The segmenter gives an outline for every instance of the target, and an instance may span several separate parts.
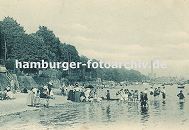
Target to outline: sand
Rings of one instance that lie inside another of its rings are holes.
[[[26,103],[28,94],[21,93],[17,93],[14,95],[15,99],[7,100],[0,100],[0,116],[13,114],[18,112],[22,112],[28,110],[42,109],[40,108],[42,107],[31,107],[27,106],[27,104]],[[55,95],[55,99],[50,99],[49,102],[49,106],[53,106],[59,104],[63,104],[67,102],[66,97],[61,96],[57,95]]]

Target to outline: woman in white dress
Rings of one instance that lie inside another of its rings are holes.
[[[29,91],[27,99],[27,105],[29,106],[33,106],[34,104],[34,95],[33,88]]]
[[[90,88],[87,88],[85,92],[84,92],[86,97],[86,101],[88,101],[89,100],[90,92],[91,91]]]

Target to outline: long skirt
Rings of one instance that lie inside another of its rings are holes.
[[[27,105],[29,106],[33,106],[34,104],[34,93],[32,92],[30,92],[27,98]]]
[[[75,99],[74,93],[73,90],[70,90],[68,94],[68,99],[66,100],[69,100],[74,101]]]
[[[36,96],[35,98],[34,96],[34,106],[40,105],[40,97]]]

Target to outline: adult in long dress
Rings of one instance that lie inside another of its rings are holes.
[[[38,89],[37,88],[34,94],[34,104],[32,105],[36,106],[39,106],[40,104],[40,90]]]
[[[88,89],[84,92],[86,97],[86,101],[88,101],[89,100],[90,90],[91,92],[90,88],[86,88]]]
[[[29,106],[33,106],[34,104],[34,94],[33,89],[32,87],[31,91],[29,91],[27,99],[27,105]]]
[[[76,85],[75,90],[75,102],[80,102],[80,93],[81,95],[80,89],[78,85]]]
[[[66,100],[69,100],[74,101],[75,100],[74,93],[73,89],[69,89],[71,90],[68,92],[68,99]]]

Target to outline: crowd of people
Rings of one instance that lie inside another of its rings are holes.
[[[3,100],[7,100],[15,98],[14,97],[14,95],[12,91],[11,90],[11,86],[10,88],[9,86],[5,88],[4,91],[3,90],[0,94],[0,99]]]
[[[62,87],[61,89],[62,95],[67,96],[67,100],[69,100],[75,102],[86,102],[97,101],[101,101],[102,99],[102,98],[97,96],[97,93],[92,85],[87,86],[81,85],[80,86],[77,82],[76,84],[71,86],[71,85],[66,87]]]
[[[156,97],[159,97],[161,94],[162,96],[163,101],[165,101],[166,95],[165,87],[164,86],[161,90],[160,87],[156,88],[151,87],[150,89],[147,88],[146,87],[144,91],[141,91],[140,94],[138,90],[136,90],[122,89],[117,92],[116,95],[118,97],[119,101],[128,101],[135,102],[139,101],[141,102],[141,106],[143,107],[147,107],[148,95]]]
[[[116,97],[117,96],[119,101],[128,101],[135,102],[139,101],[141,103],[141,107],[148,107],[148,97],[150,96],[156,98],[154,99],[161,97],[162,97],[163,103],[165,102],[166,98],[166,92],[165,87],[159,87],[155,88],[151,87],[149,88],[151,89],[145,88],[145,90],[140,92],[140,95],[138,90],[121,89],[116,93]],[[183,95],[183,90],[180,90],[180,91],[177,95],[179,99],[180,103],[181,101],[183,102],[185,98],[184,93]]]
[[[97,90],[101,88],[95,87],[97,88],[89,87],[79,86],[79,85],[77,82],[74,86],[64,87],[61,88],[62,94],[62,95],[67,96],[67,100],[69,100],[75,102],[81,102],[92,101],[111,100],[125,101],[132,102],[140,102],[141,106],[144,107],[148,107],[148,99],[150,95],[151,99],[153,96],[155,99],[161,97],[162,101],[165,102],[166,98],[166,91],[164,86],[160,87],[155,87],[145,88],[144,91],[135,90],[131,89],[132,90],[126,89],[120,89],[120,90],[116,92],[116,100],[115,97],[111,99],[111,94],[110,89],[106,89],[106,93],[102,96],[103,95],[99,95],[97,91],[103,91],[101,90]],[[178,96],[179,100],[184,100],[185,97],[182,91],[182,89],[177,96]]]
[[[129,89],[120,89],[116,94],[116,95],[120,102],[121,101],[137,101],[139,99],[139,95],[138,90],[133,90],[129,91]]]
[[[79,85],[77,82],[75,85],[71,85],[67,86],[63,85],[63,87],[61,87],[61,94],[67,97],[67,101],[68,100],[75,102],[90,102],[95,101],[99,102],[103,100],[117,100],[121,102],[123,101],[130,102],[140,102],[141,107],[148,107],[148,98],[151,97],[157,98],[161,97],[161,98],[165,103],[166,95],[166,91],[164,86],[153,88],[155,87],[146,88],[142,91],[131,89],[132,90],[126,89],[121,89],[116,92],[116,99],[115,97],[111,98],[111,94],[114,95],[111,89],[103,88],[94,87],[91,85],[86,86],[84,85]],[[45,98],[46,103],[43,104],[48,107],[48,103],[49,99],[53,99],[54,98],[53,89],[52,91],[53,85],[52,83],[48,83],[48,84],[42,87],[36,88],[32,88],[28,91],[27,87],[22,90],[23,93],[28,93],[27,101],[27,105],[30,106],[37,106],[41,105],[41,101]],[[13,99],[14,95],[9,86],[5,88],[3,92],[1,92],[1,100],[9,99]],[[179,100],[180,100],[184,101],[185,97],[182,90],[180,90],[180,91],[177,95]],[[105,89],[105,93],[102,94],[102,90],[103,92]],[[101,92],[101,94],[98,93]]]

